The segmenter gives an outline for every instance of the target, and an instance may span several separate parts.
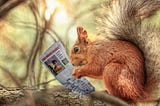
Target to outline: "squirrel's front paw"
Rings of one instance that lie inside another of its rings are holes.
[[[72,73],[72,77],[73,76],[76,78],[81,78],[82,76],[81,69],[80,68],[76,68]]]

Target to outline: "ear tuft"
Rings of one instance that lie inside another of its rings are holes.
[[[88,36],[87,33],[87,31],[82,27],[81,26],[77,27],[78,40],[81,41],[79,42],[86,41]]]

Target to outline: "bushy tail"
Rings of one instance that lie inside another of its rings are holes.
[[[143,53],[145,59],[146,77],[145,91],[151,95],[147,98],[143,98],[146,99],[141,101],[149,101],[158,100],[160,97],[160,29],[156,27],[153,27],[149,25],[143,25],[141,24],[142,18],[148,17],[149,16],[160,7],[160,1],[156,0],[112,0],[111,4],[107,7],[103,6],[102,14],[98,19],[98,33],[103,36],[104,36],[111,39],[109,40],[116,39],[120,39],[129,41],[137,45]]]

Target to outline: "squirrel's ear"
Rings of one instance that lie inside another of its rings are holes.
[[[87,36],[87,31],[82,27],[77,27],[77,31],[78,37],[79,42],[86,42],[87,40],[88,34]]]

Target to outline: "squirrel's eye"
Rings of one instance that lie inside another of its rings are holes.
[[[79,48],[77,47],[75,47],[74,50],[75,53],[79,51]]]

